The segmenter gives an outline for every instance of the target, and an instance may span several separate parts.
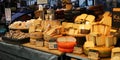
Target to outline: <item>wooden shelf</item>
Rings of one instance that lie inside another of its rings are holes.
[[[34,45],[29,44],[31,43],[25,43],[27,44],[23,44],[23,46],[31,48],[42,51],[50,53],[57,55],[59,55],[59,56],[63,54],[63,52],[61,52],[58,50],[51,50],[46,47],[38,47]]]

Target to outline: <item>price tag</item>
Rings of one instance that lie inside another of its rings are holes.
[[[98,60],[99,58],[99,52],[96,50],[89,50],[88,54],[88,58],[91,60]]]
[[[48,2],[48,0],[37,0],[37,4],[47,4]]]

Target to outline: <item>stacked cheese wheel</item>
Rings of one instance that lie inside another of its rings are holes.
[[[68,36],[64,36],[66,37],[60,37],[57,39],[58,49],[59,51],[64,52],[69,52],[67,53],[72,52],[73,52],[74,47],[76,44],[76,39],[74,37]]]
[[[95,47],[91,48],[93,47],[90,48],[84,47],[84,52],[87,56],[90,49],[95,50],[97,50],[99,53],[99,57],[110,57],[111,55],[112,48],[114,48],[114,46],[110,46],[112,47],[107,48],[109,47]]]

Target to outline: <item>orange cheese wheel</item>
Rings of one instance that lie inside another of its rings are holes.
[[[67,49],[58,47],[58,50],[62,52],[70,53],[73,52],[73,49]]]
[[[73,49],[76,44],[76,39],[74,37],[68,36],[64,36],[66,37],[59,37],[57,40],[58,47],[68,49]]]

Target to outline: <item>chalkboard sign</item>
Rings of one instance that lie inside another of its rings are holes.
[[[112,27],[116,28],[120,28],[120,8],[113,8],[113,12],[112,19]]]

